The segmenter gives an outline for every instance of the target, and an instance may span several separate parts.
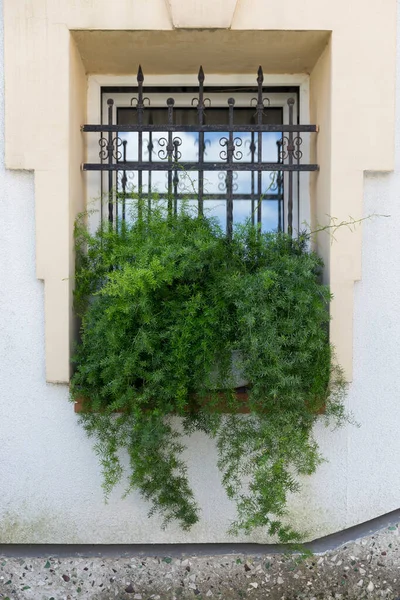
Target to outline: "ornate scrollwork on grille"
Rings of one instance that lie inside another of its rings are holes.
[[[241,160],[243,157],[243,152],[236,149],[243,145],[243,140],[238,137],[234,138],[231,142],[228,138],[224,137],[219,139],[219,143],[224,149],[220,151],[219,155],[222,160],[228,160],[228,158],[237,160]]]
[[[232,187],[232,191],[234,192],[238,191],[239,187],[239,184],[237,183],[238,177],[238,172],[234,171],[232,175],[233,182]]]
[[[212,106],[211,99],[207,97],[208,98],[204,98],[203,103],[203,107],[205,108],[209,108]],[[200,103],[199,99],[198,97],[194,97],[191,102],[191,104],[193,107],[198,108]]]
[[[146,97],[145,97],[141,99],[137,97],[133,97],[130,102],[131,106],[135,106],[137,108],[143,108],[146,106],[150,106],[151,104],[150,98]]]
[[[158,145],[162,147],[157,154],[160,160],[165,160],[170,158],[176,160],[180,160],[182,157],[182,153],[178,149],[183,143],[181,137],[174,137],[171,143],[166,137],[162,137],[157,140]]]
[[[260,99],[253,97],[250,102],[250,106],[262,109],[267,108],[269,107],[271,103],[269,98],[265,97],[260,101],[258,100]]]
[[[221,159],[222,160],[227,160],[228,156],[228,146],[229,142],[228,138],[224,137],[222,138],[220,138],[219,143],[223,148],[227,148],[225,150],[221,150],[219,154],[219,156]]]
[[[99,140],[99,145],[101,149],[99,153],[99,156],[101,160],[106,160],[108,157],[108,151],[107,147],[108,145],[108,141],[106,138],[102,137]]]
[[[182,154],[180,150],[177,149],[183,144],[181,137],[175,137],[172,142],[174,147],[174,160],[176,161],[181,159],[182,158]]]
[[[165,160],[171,155],[173,150],[173,145],[172,148],[171,148],[168,142],[168,139],[164,137],[160,137],[157,141],[158,145],[162,148],[158,151],[157,155],[160,160]]]
[[[266,97],[261,99],[253,98],[252,98],[250,102],[250,106],[256,108],[256,112],[254,114],[255,118],[256,117],[262,121],[262,117],[266,114],[263,109],[270,107],[270,99]]]
[[[100,151],[99,154],[100,159],[104,161],[109,159],[111,156],[117,161],[121,160],[123,155],[121,150],[119,150],[123,143],[122,139],[117,136],[111,139],[111,144],[108,138],[102,137],[99,140]]]
[[[250,106],[256,106],[256,112],[257,120],[260,124],[262,121],[262,117],[264,114],[264,109],[270,106],[270,101],[267,97],[263,97],[263,85],[264,77],[262,67],[260,66],[257,73],[257,81],[258,87],[257,94],[257,98],[253,98],[250,102]]]
[[[234,148],[233,149],[233,158],[236,160],[241,160],[243,157],[243,153],[241,150],[237,150],[237,148],[241,147],[243,144],[243,139],[239,137],[235,137],[233,141]]]
[[[280,188],[280,182],[278,172],[274,171],[268,174],[268,175],[270,182],[267,188],[269,192],[279,192]]]
[[[293,137],[291,141],[288,136],[283,136],[282,141],[279,152],[279,157],[282,162],[291,156],[294,160],[301,160],[303,154],[300,148],[303,142],[302,138],[299,136]]]
[[[225,192],[227,187],[227,184],[226,173],[225,173],[221,171],[221,172],[218,173],[218,178],[220,181],[220,183],[218,185],[218,189],[223,192]]]
[[[118,188],[122,188],[122,191],[127,190],[132,191],[134,188],[136,183],[135,178],[136,180],[136,176],[135,172],[131,171],[118,171]]]

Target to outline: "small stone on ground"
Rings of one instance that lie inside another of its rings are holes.
[[[0,600],[147,600],[199,600],[203,599],[230,600],[316,600],[400,600],[400,540],[398,525],[386,528],[375,534],[347,544],[333,551],[308,557],[285,554],[262,554],[262,545],[258,555],[243,555],[235,554],[204,556],[187,555],[173,556],[147,556],[123,554],[117,558],[108,556],[34,557],[0,557]]]

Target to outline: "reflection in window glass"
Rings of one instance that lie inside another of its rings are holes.
[[[174,205],[179,209],[183,204],[198,209],[199,171],[197,164],[193,169],[178,168],[180,163],[199,163],[199,132],[174,132],[172,138],[176,143],[177,170],[169,176],[167,171],[154,169],[145,170],[140,174],[136,171],[126,171],[126,189],[128,194],[124,204],[132,208],[138,200],[128,195],[141,193],[150,199],[154,194],[167,201],[169,195],[174,195]],[[251,218],[256,223],[258,207],[261,201],[262,212],[261,225],[264,231],[275,231],[283,227],[283,186],[278,184],[278,172],[254,172],[246,171],[233,171],[232,191],[233,197],[233,224],[240,224]],[[207,164],[227,161],[227,142],[230,135],[226,132],[204,132],[204,155],[203,188],[204,214],[217,218],[224,231],[226,230],[227,188],[227,171],[207,170]],[[155,131],[142,133],[142,151],[139,157],[139,134],[130,132],[120,133],[121,142],[125,142],[126,161],[142,161],[156,166],[168,161],[168,133]],[[234,163],[258,163],[259,134],[249,132],[239,132],[234,134]],[[262,145],[261,162],[279,163],[278,142],[281,138],[281,132],[262,133]],[[174,124],[179,125],[197,125],[197,112],[190,108],[174,107]],[[205,110],[205,124],[228,124],[228,109],[218,107]],[[147,108],[144,112],[144,125],[165,125],[166,112],[165,108]],[[254,124],[255,114],[254,108],[235,108],[235,124]],[[119,108],[117,114],[119,124],[137,124],[137,110],[130,108]],[[264,121],[270,123],[282,123],[282,108],[265,109]],[[123,173],[118,173],[118,192],[121,193]]]

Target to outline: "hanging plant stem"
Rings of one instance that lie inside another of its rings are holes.
[[[81,420],[89,435],[94,436],[104,473],[104,487],[107,495],[124,474],[119,458],[121,449],[127,450],[130,460],[129,489],[137,489],[166,522],[176,519],[185,530],[199,520],[199,509],[191,489],[182,455],[184,445],[173,418],[180,417],[184,435],[200,430],[215,440],[219,454],[218,464],[227,494],[237,504],[237,517],[231,531],[249,533],[259,526],[282,542],[293,542],[302,538],[286,511],[288,495],[300,489],[301,476],[313,474],[322,459],[312,432],[317,418],[332,419],[340,425],[346,418],[343,402],[346,387],[340,368],[335,364],[328,334],[330,291],[321,281],[322,260],[309,249],[307,234],[293,240],[284,233],[263,233],[249,223],[236,227],[229,242],[215,220],[192,215],[186,205],[177,215],[167,214],[162,202],[153,201],[151,212],[139,220],[133,216],[118,231],[105,227],[90,236],[81,219],[76,226],[77,259],[75,305],[82,322],[81,339],[74,358],[75,372],[71,382],[71,399],[85,399]],[[235,414],[239,407],[235,386],[238,373],[248,382],[248,415]]]

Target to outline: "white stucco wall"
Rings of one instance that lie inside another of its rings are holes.
[[[220,486],[214,453],[207,438],[197,435],[188,440],[190,475],[203,515],[202,522],[187,534],[172,525],[162,532],[158,518],[147,519],[148,507],[136,494],[122,500],[122,487],[114,492],[108,505],[104,505],[98,461],[92,450],[92,442],[86,438],[68,401],[68,387],[45,384],[43,285],[36,279],[33,174],[4,171],[4,100],[2,51],[1,47],[0,74],[0,380],[0,543],[115,543],[214,542],[234,541],[225,534],[234,513]],[[400,115],[398,110],[397,120],[396,173],[387,175],[366,175],[364,215],[375,213],[388,214],[390,218],[375,218],[365,223],[363,241],[363,279],[356,286],[354,352],[354,380],[348,396],[349,406],[361,426],[333,432],[321,426],[316,432],[327,461],[313,478],[305,480],[303,494],[292,501],[293,513],[297,527],[307,527],[311,537],[318,537],[372,518],[400,507],[400,449],[399,438],[400,354],[398,347],[400,332]],[[266,541],[260,533],[249,540]],[[400,43],[398,61],[400,75]]]

